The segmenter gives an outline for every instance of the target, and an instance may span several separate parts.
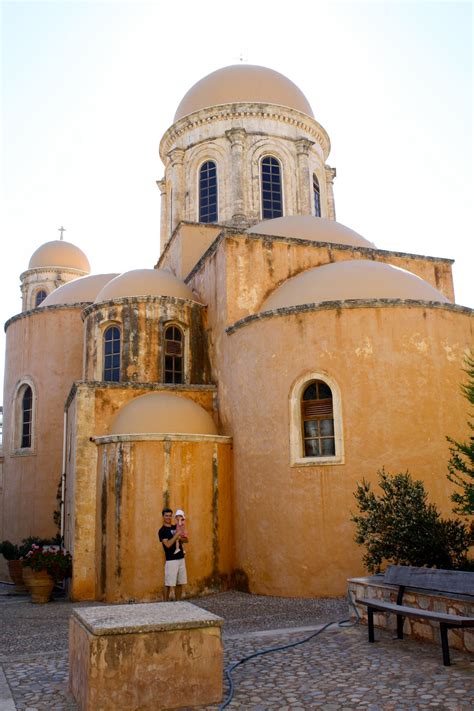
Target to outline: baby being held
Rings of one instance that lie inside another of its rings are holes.
[[[185,520],[185,514],[183,510],[179,509],[175,511],[176,531],[181,537],[186,538],[188,537]],[[178,541],[177,539],[174,554],[178,554],[182,549],[184,555],[185,552],[179,539]]]

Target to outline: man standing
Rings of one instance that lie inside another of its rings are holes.
[[[187,577],[182,542],[187,542],[187,538],[180,536],[172,522],[172,509],[166,508],[162,510],[163,521],[163,525],[159,530],[158,535],[163,547],[165,555],[165,562],[164,601],[169,601],[170,597],[170,591],[174,591],[175,600],[180,600],[182,596],[182,588],[187,582]]]

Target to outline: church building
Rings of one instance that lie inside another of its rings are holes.
[[[88,259],[79,247],[61,239],[38,246],[21,278],[22,311],[6,321],[6,367],[3,404],[3,477],[0,493],[0,540],[55,535],[54,512],[58,509],[64,544],[73,555],[72,600],[147,601],[162,599],[163,553],[157,539],[163,506],[185,509],[189,536],[187,548],[188,596],[237,587],[253,593],[281,596],[321,597],[345,594],[347,577],[363,574],[362,551],[354,542],[354,490],[363,478],[374,483],[382,466],[390,473],[407,472],[424,481],[430,497],[446,516],[451,512],[447,434],[459,439],[468,437],[466,403],[460,390],[464,357],[472,345],[472,310],[455,304],[450,259],[384,250],[337,221],[333,186],[336,170],[328,164],[330,140],[301,90],[284,75],[264,67],[240,64],[217,70],[194,85],[179,103],[173,122],[159,144],[165,175],[157,182],[161,195],[161,234],[156,263],[123,273],[91,274]]]

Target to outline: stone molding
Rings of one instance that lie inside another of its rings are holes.
[[[439,309],[443,310],[454,311],[468,315],[474,315],[474,310],[466,307],[448,303],[431,301],[426,301],[411,299],[348,299],[348,300],[316,302],[266,311],[251,315],[239,320],[232,325],[226,328],[226,334],[231,335],[240,329],[255,321],[265,320],[276,317],[298,314],[299,313],[332,310],[360,308],[382,308],[399,307],[418,308]]]
[[[104,307],[125,304],[152,303],[169,303],[177,305],[182,304],[187,304],[192,307],[203,309],[207,308],[206,305],[194,300],[169,296],[161,296],[143,295],[145,296],[125,297],[119,297],[112,299],[95,303],[92,303],[85,308],[82,313],[82,318],[83,320],[96,310],[104,309]]]
[[[176,433],[174,434],[169,433],[165,434],[159,433],[143,433],[139,434],[124,434],[104,435],[91,438],[97,445],[110,443],[127,442],[157,441],[174,442],[204,442],[211,443],[228,444],[232,443],[233,438],[231,436],[217,435],[195,434]]]
[[[294,126],[310,134],[320,145],[326,159],[330,151],[330,140],[326,131],[316,120],[297,110],[277,105],[261,103],[243,103],[224,104],[202,109],[180,119],[166,131],[160,143],[160,154],[162,161],[166,164],[166,157],[174,143],[185,133],[199,127],[223,121],[253,119],[273,120]]]

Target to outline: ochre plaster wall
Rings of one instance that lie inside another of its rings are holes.
[[[82,369],[82,332],[81,309],[72,307],[57,307],[34,312],[10,322],[7,329],[6,362],[4,389],[4,484],[0,515],[0,540],[7,539],[17,542],[30,535],[49,537],[57,532],[53,519],[53,513],[57,507],[56,495],[62,469],[63,418],[64,406],[72,381],[80,376]],[[33,448],[14,454],[14,400],[17,387],[26,378],[31,383],[35,399]]]
[[[68,409],[68,428],[71,421],[71,430],[67,440],[66,491],[68,504],[66,508],[66,540],[74,558],[74,568],[71,586],[71,597],[75,600],[88,600],[97,598],[95,569],[96,565],[97,449],[94,438],[108,434],[111,421],[121,407],[136,397],[154,391],[171,391],[175,394],[192,399],[215,416],[214,407],[215,388],[211,386],[160,386],[154,385],[77,383]]]
[[[236,566],[247,574],[252,593],[306,597],[344,594],[347,577],[363,574],[362,549],[354,543],[354,527],[349,518],[356,508],[353,492],[363,478],[374,483],[382,466],[391,474],[408,471],[425,482],[430,500],[436,503],[445,515],[452,515],[451,486],[446,477],[448,456],[447,434],[461,440],[468,437],[468,408],[458,386],[464,379],[463,356],[474,340],[470,312],[446,308],[381,306],[365,308],[323,309],[255,321],[228,335],[220,370],[223,381],[219,392],[221,415],[234,439]],[[296,380],[316,372],[333,378],[341,390],[345,459],[342,465],[290,467],[290,396]]]
[[[162,524],[161,510],[165,505],[174,509],[181,507],[186,511],[189,542],[185,547],[188,578],[187,594],[195,594],[225,588],[229,585],[233,564],[233,545],[231,495],[231,444],[223,438],[203,437],[201,442],[196,435],[193,441],[170,437],[156,441],[120,437],[111,442],[99,445],[97,503],[97,597],[112,602],[131,600],[160,600],[163,588],[164,553],[156,535]]]
[[[156,268],[166,265],[178,278],[185,279],[189,273],[218,235],[224,227],[213,224],[191,224],[182,222],[178,226],[166,246],[158,261]]]

